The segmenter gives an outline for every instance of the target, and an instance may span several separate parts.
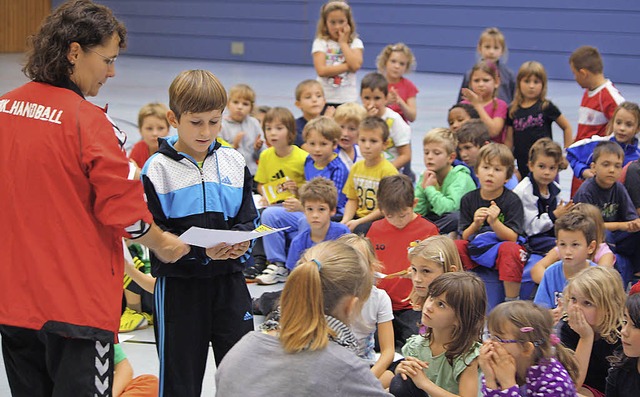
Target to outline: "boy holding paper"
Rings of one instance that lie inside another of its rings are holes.
[[[169,87],[170,107],[167,118],[179,135],[161,140],[158,152],[147,161],[141,174],[149,208],[157,224],[163,229],[179,235],[194,226],[212,229],[251,231],[259,225],[259,217],[252,198],[252,178],[242,155],[232,148],[221,146],[216,139],[220,131],[222,114],[227,100],[225,89],[214,75],[207,71],[191,70],[179,74]],[[249,255],[250,241],[231,245],[222,243],[208,249],[193,247],[188,255],[171,265],[163,263],[155,256],[151,257],[152,275],[157,277],[154,294],[156,319],[154,326],[160,365],[160,396],[200,396],[208,351],[208,346],[211,341],[217,365],[229,349],[245,334],[253,329],[251,302],[242,271]]]

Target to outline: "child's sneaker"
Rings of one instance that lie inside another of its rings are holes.
[[[275,284],[281,282],[285,282],[288,276],[289,272],[283,264],[277,263],[277,264],[269,264],[262,274],[256,277],[257,283],[261,285],[270,285]]]
[[[153,326],[153,315],[149,313],[145,312],[141,312],[140,314],[147,320],[147,325],[149,326]]]
[[[119,330],[120,333],[125,333],[134,331],[134,330],[146,328],[148,326],[148,322],[146,318],[141,314],[127,307],[121,317],[120,325]]]
[[[263,273],[267,267],[267,263],[257,263],[252,266],[245,269],[243,272],[246,282],[251,283],[257,282],[256,281],[256,277],[257,277]]]

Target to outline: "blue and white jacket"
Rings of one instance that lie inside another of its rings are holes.
[[[260,221],[259,215],[255,207],[251,191],[253,180],[242,155],[232,148],[223,146],[217,141],[211,145],[201,168],[191,156],[177,151],[174,147],[178,137],[172,136],[160,141],[159,149],[144,165],[141,176],[149,207],[156,223],[161,229],[179,235],[194,226],[210,229],[251,231],[259,225]],[[188,254],[173,264],[166,264],[151,255],[152,275],[189,278],[202,278],[242,271],[251,250],[238,259],[215,261],[206,256],[205,248],[193,247]]]
[[[638,148],[638,139],[634,138],[631,144],[622,144],[615,140],[615,136],[612,134],[604,137],[595,135],[590,138],[583,139],[571,145],[566,151],[566,157],[576,177],[581,178],[583,171],[589,168],[592,161],[592,155],[594,150],[598,143],[608,140],[619,144],[622,148],[624,152],[623,166],[630,162],[640,158],[640,152]]]

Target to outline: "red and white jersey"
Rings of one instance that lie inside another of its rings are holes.
[[[606,136],[606,127],[609,121],[612,117],[618,105],[624,101],[624,98],[610,80],[606,80],[606,82],[593,90],[584,92],[578,114],[578,126],[577,135],[575,140],[576,142],[583,139],[589,138],[594,135]]]

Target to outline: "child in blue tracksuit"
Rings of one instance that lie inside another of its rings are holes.
[[[619,144],[622,148],[624,153],[623,166],[640,158],[640,151],[638,147],[638,139],[635,137],[640,129],[640,109],[637,104],[630,102],[622,102],[614,112],[612,119],[607,128],[607,136],[602,137],[597,135],[577,142],[567,148],[567,159],[573,170],[574,176],[583,180],[589,179],[594,176],[593,172],[590,168],[590,164],[593,162],[592,155],[597,144],[603,141],[611,141]]]
[[[251,231],[259,225],[259,217],[252,198],[252,177],[241,154],[232,148],[223,146],[216,140],[221,126],[222,112],[227,101],[225,89],[212,73],[200,70],[184,71],[176,78],[169,89],[170,101],[169,121],[179,134],[161,141],[158,152],[149,159],[142,171],[142,179],[150,210],[156,223],[163,229],[179,235],[194,226],[210,229]],[[223,243],[207,249],[193,246],[190,253],[173,264],[164,264],[156,256],[151,257],[152,273],[157,279],[154,293],[156,318],[154,324],[160,367],[160,396],[200,396],[209,346],[211,342],[217,365],[239,339],[254,328],[250,297],[242,271],[249,254],[250,242],[231,245]]]

